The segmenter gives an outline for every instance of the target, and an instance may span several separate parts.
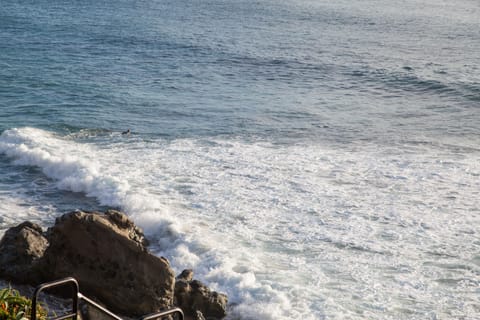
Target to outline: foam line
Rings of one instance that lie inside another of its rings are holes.
[[[16,129],[4,131],[0,137],[0,152],[14,159],[14,164],[39,167],[50,178],[56,181],[58,188],[75,192],[82,192],[91,197],[96,197],[101,205],[112,206],[123,206],[128,195],[129,187],[127,181],[122,181],[115,177],[102,173],[99,163],[90,158],[93,151],[89,146],[77,144],[71,141],[64,141],[43,130],[31,128]]]

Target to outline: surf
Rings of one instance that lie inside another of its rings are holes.
[[[476,187],[479,174],[478,149],[460,148],[458,144],[434,142],[427,140],[398,140],[383,144],[376,141],[338,145],[311,143],[280,144],[261,139],[219,138],[144,139],[141,135],[124,136],[104,130],[81,131],[66,135],[28,127],[5,130],[0,136],[0,152],[14,170],[40,171],[50,189],[82,194],[102,205],[117,207],[127,212],[146,232],[152,243],[151,252],[168,257],[177,271],[192,267],[199,278],[209,283],[214,290],[226,292],[232,300],[231,317],[243,319],[311,319],[348,314],[354,318],[382,310],[390,315],[398,314],[396,307],[406,308],[404,290],[407,282],[415,303],[404,312],[425,313],[435,294],[449,295],[451,281],[443,281],[440,291],[423,288],[423,284],[433,282],[431,272],[446,279],[454,273],[475,284],[474,250],[466,245],[475,233],[472,228],[478,221],[469,208],[478,208],[478,198],[468,196],[479,192]],[[366,295],[356,300],[349,295],[351,288]],[[457,256],[458,235],[462,235],[462,256]],[[455,299],[472,299],[473,295],[456,293]],[[445,266],[453,264],[463,266],[453,271]],[[375,283],[383,283],[381,288],[373,290]],[[443,310],[435,309],[435,314],[445,314]],[[434,263],[441,254],[442,264]],[[15,209],[16,199],[8,205]]]
[[[189,204],[182,196],[189,193],[185,186],[195,183],[192,179],[175,177],[170,170],[165,183],[172,185],[161,187],[156,179],[161,175],[158,168],[162,161],[162,152],[165,142],[159,142],[152,145],[143,141],[121,142],[117,140],[112,144],[105,144],[106,137],[99,137],[103,144],[80,143],[65,136],[35,128],[26,127],[6,130],[0,136],[0,153],[7,157],[17,168],[28,167],[38,168],[58,190],[84,194],[97,200],[99,205],[118,208],[126,212],[141,226],[152,241],[151,250],[156,254],[168,257],[178,272],[185,268],[193,268],[199,278],[209,283],[213,289],[228,293],[232,303],[231,317],[253,318],[262,317],[267,319],[282,318],[287,314],[294,315],[300,312],[292,307],[289,298],[283,293],[257,276],[258,266],[264,263],[252,256],[249,248],[232,248],[236,241],[229,236],[226,245],[222,243],[223,232],[210,230],[215,217],[197,213],[194,204]],[[183,140],[168,144],[167,153],[172,152],[178,156],[196,146],[192,142]],[[308,312],[301,316],[309,320]],[[49,225],[48,221],[43,221],[44,227]],[[246,261],[242,256],[251,256]],[[150,171],[153,177],[147,177]],[[219,228],[218,221],[214,228]],[[59,215],[63,212],[55,212]]]

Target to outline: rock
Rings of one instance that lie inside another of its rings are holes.
[[[193,270],[184,270],[177,278],[175,286],[175,295],[176,305],[182,309],[187,316],[196,319],[202,319],[204,315],[207,319],[220,319],[226,316],[226,310],[228,299],[226,295],[211,290],[204,284],[201,281],[193,280]],[[200,313],[201,318],[198,317]]]
[[[133,240],[141,244],[146,248],[149,244],[147,240],[144,236],[143,231],[134,224],[133,221],[128,218],[128,216],[121,212],[116,210],[109,209],[104,214],[109,218],[110,222],[114,223],[121,229],[128,230],[128,237]]]
[[[79,306],[80,316],[78,320],[112,320],[113,318],[96,307],[82,300],[79,301]],[[106,306],[100,304],[102,307],[107,308]]]
[[[228,301],[228,299],[226,295],[212,291],[204,284],[197,280],[193,280],[190,284],[192,291],[191,293],[193,302],[192,301],[192,305],[195,310],[199,310],[208,318],[215,318],[220,319],[226,316],[226,308]]]
[[[181,274],[177,276],[176,280],[184,280],[188,282],[189,282],[193,280],[193,270],[189,269],[184,269]]]
[[[205,318],[201,312],[197,310],[195,313],[194,317],[193,315],[193,320],[205,320]]]
[[[44,253],[48,245],[48,240],[46,239],[40,226],[36,224],[27,221],[6,231],[0,243],[0,277],[19,283],[29,283],[38,279],[39,275],[39,264]]]
[[[192,299],[191,298],[191,288],[189,282],[186,281],[182,279],[181,280],[177,280],[175,284],[175,290],[174,294],[175,298],[175,305],[181,308],[184,312],[184,313],[188,314],[192,312],[190,304]]]
[[[108,210],[104,213],[75,211],[57,218],[54,226],[44,233],[39,226],[30,222],[25,222],[7,231],[0,242],[0,277],[19,283],[34,285],[67,277],[74,277],[79,283],[80,291],[88,297],[99,301],[111,311],[130,317],[136,317],[177,306],[183,310],[188,319],[220,319],[226,316],[227,295],[212,291],[200,281],[193,279],[193,270],[185,269],[176,279],[167,259],[150,254],[146,248],[147,242],[142,231],[124,214],[115,210]],[[82,305],[81,310],[85,319],[101,319],[97,309]]]
[[[174,274],[167,259],[149,254],[145,246],[145,239],[143,234],[125,214],[110,209],[104,214],[89,212],[75,211],[58,218],[54,226],[48,230],[48,237],[50,244],[44,255],[44,279],[52,280],[70,276],[74,277],[79,283],[81,292],[89,296],[95,297],[107,305],[112,311],[131,316],[137,316],[158,311],[173,306]]]

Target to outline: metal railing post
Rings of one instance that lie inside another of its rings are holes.
[[[74,278],[70,277],[67,278],[42,284],[35,289],[32,302],[31,320],[37,320],[37,308],[39,295],[43,290],[72,283],[72,308],[71,313],[49,319],[52,320],[62,320],[70,318],[77,319],[78,313],[79,301],[80,299],[93,306],[105,314],[116,320],[123,320],[123,319],[94,301],[83,295],[79,291],[79,284]],[[184,320],[184,312],[179,308],[173,308],[171,309],[149,314],[142,317],[138,320],[152,320],[163,317],[176,314],[179,316],[179,320]]]
[[[31,320],[37,320],[37,303],[39,295],[43,290],[50,288],[64,285],[69,284],[73,285],[72,289],[72,309],[71,313],[51,319],[54,320],[61,320],[73,317],[76,319],[78,312],[78,299],[79,287],[78,282],[73,278],[69,277],[63,279],[42,284],[35,289],[32,300]]]

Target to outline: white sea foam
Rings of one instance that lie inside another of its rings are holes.
[[[62,189],[85,193],[105,205],[117,206],[127,211],[158,245],[151,248],[157,253],[168,256],[176,269],[194,268],[196,275],[217,290],[227,292],[232,303],[231,318],[250,319],[317,319],[328,318],[377,319],[440,318],[460,315],[473,319],[480,309],[476,298],[480,281],[480,243],[478,239],[480,174],[479,155],[477,150],[453,151],[442,145],[423,144],[373,145],[353,145],[343,149],[311,144],[279,146],[264,142],[250,143],[232,140],[203,141],[190,139],[147,142],[134,138],[120,139],[100,145],[79,143],[38,129],[24,128],[5,131],[0,138],[0,152],[9,156],[18,164],[38,167]]]
[[[21,201],[3,193],[0,196],[0,238],[2,237],[6,229],[19,223],[27,219],[32,218],[27,209],[21,206]],[[10,213],[17,213],[18,215],[13,215]]]

